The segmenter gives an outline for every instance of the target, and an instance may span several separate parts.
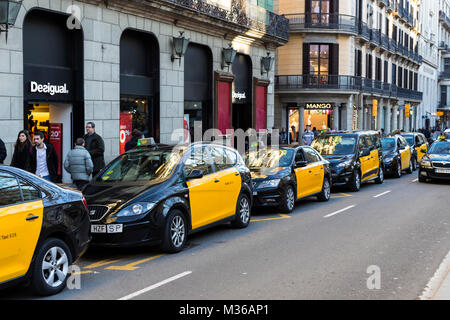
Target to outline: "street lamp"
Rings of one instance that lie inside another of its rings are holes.
[[[2,31],[3,32],[4,32],[8,33],[8,29],[14,25],[18,16],[23,0],[0,0],[0,35]]]
[[[173,49],[174,53],[171,57],[171,61],[173,62],[177,59],[179,59],[180,61],[180,65],[181,67],[181,59],[185,54],[187,50],[188,46],[190,42],[190,39],[186,39],[184,36],[184,32],[180,31],[180,36],[178,37],[173,37]]]
[[[261,73],[263,76],[266,72],[267,74],[272,70],[275,59],[274,58],[270,56],[270,52],[267,52],[267,56],[261,58],[261,63],[262,67]]]
[[[227,48],[223,48],[223,54],[222,69],[226,68],[225,67],[225,63],[228,68],[228,73],[230,70],[230,65],[234,62],[237,52],[237,51],[233,49],[232,44],[233,43],[229,43],[229,47]]]

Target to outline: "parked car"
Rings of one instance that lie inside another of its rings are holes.
[[[81,193],[67,190],[22,170],[4,166],[0,166],[0,287],[6,287],[21,282],[29,282],[36,293],[43,296],[57,294],[64,289],[69,275],[69,267],[87,250],[90,239],[90,224],[86,202]]]
[[[426,138],[422,133],[418,133],[412,132],[414,133],[402,133],[401,135],[407,142],[410,147],[413,154],[413,169],[414,171],[418,169],[419,165],[420,162],[428,149],[428,143]],[[425,153],[422,151],[424,149]]]
[[[359,191],[362,183],[373,181],[382,184],[384,181],[384,168],[382,158],[382,152],[380,134],[375,131],[355,131],[353,132],[333,132],[322,134],[315,139],[311,145],[315,149],[321,154],[323,158],[329,161],[331,165],[333,186],[346,186],[355,192]]]
[[[89,205],[90,218],[92,223],[93,245],[102,246],[130,246],[160,244],[163,251],[175,254],[183,249],[190,234],[221,223],[230,222],[237,228],[245,228],[250,224],[253,193],[250,171],[237,151],[230,148],[209,143],[196,143],[188,146],[159,146],[142,144],[137,148],[122,155],[114,160],[89,184],[83,190]]]
[[[310,147],[299,147],[293,147],[269,148],[267,150],[255,151],[249,153],[246,158],[246,162],[252,173],[254,189],[254,207],[277,207],[282,211],[286,213],[292,212],[296,201],[303,198],[311,196],[317,196],[319,200],[326,201],[330,200],[332,180],[330,165],[317,151]]]
[[[424,156],[420,162],[419,173],[419,182],[426,182],[428,179],[433,180],[450,180],[450,139],[441,138],[432,145],[426,154],[423,150]]]
[[[414,160],[411,148],[403,137],[399,135],[393,135],[382,139],[383,153],[383,158],[386,174],[394,176],[396,178],[400,178],[404,170],[410,175],[413,171],[413,162]]]

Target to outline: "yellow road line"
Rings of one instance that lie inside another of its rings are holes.
[[[253,222],[263,222],[268,221],[281,220],[288,219],[292,218],[288,215],[284,214],[279,214],[279,217],[277,218],[273,218],[259,219],[255,219],[251,221]]]
[[[159,255],[144,259],[138,261],[122,266],[112,266],[105,268],[108,270],[130,271],[133,271],[139,269],[138,265],[157,259],[164,256],[164,254],[160,255]]]
[[[121,259],[116,259],[114,260],[110,259],[102,260],[98,262],[94,263],[83,268],[84,269],[92,269],[102,267],[106,265],[115,263],[120,261],[124,259],[125,258],[119,258]]]

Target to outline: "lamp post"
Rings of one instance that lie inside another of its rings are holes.
[[[261,58],[261,64],[262,68],[261,73],[263,76],[265,73],[269,74],[273,67],[275,59],[273,59],[275,58],[270,56],[270,52],[267,52],[267,56]]]
[[[233,43],[229,43],[229,47],[227,48],[223,48],[223,54],[222,69],[224,69],[227,65],[228,69],[228,73],[230,70],[230,65],[234,62],[237,52],[237,51],[233,49],[232,44]]]
[[[18,16],[23,0],[0,0],[0,32],[6,32],[6,41],[7,39],[8,29],[14,25]]]
[[[190,42],[190,39],[186,39],[184,36],[184,32],[180,31],[180,33],[179,37],[173,37],[173,52],[174,52],[171,57],[171,61],[173,62],[178,59],[180,60],[180,67],[181,65],[181,59],[185,54],[187,50],[188,46]]]

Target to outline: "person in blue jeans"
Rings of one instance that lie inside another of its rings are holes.
[[[35,146],[32,150],[31,165],[31,172],[44,179],[52,182],[56,183],[58,179],[58,156],[54,147],[50,144],[45,142],[45,135],[41,132],[36,132],[34,138]]]

